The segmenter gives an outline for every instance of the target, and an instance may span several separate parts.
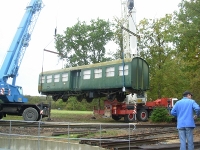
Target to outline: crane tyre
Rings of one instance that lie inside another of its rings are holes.
[[[146,121],[148,120],[148,113],[146,109],[140,109],[142,110],[138,110],[137,115],[136,115],[138,120],[141,121],[145,122]]]
[[[22,115],[25,121],[37,121],[39,117],[37,116],[39,115],[37,110],[35,108],[29,107],[24,110]]]
[[[42,118],[41,115],[38,115],[38,117],[36,121],[38,121]]]
[[[121,116],[113,115],[112,114],[112,119],[116,121],[119,121],[122,117]]]
[[[134,122],[135,120],[135,114],[126,114],[124,117],[124,121],[127,123]]]

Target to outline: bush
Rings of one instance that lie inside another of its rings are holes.
[[[50,97],[42,96],[32,96],[26,95],[26,98],[28,98],[28,103],[35,104],[43,102],[45,104],[50,104],[52,109],[56,109],[69,110],[73,110],[88,111],[92,111],[95,105],[97,107],[99,104],[100,102],[100,105],[103,109],[104,105],[104,101],[106,98],[107,97],[95,98],[94,98],[92,102],[88,103],[84,98],[80,103],[76,98],[77,97],[69,97],[69,99],[65,102],[62,101],[62,99],[58,99],[57,101],[53,101],[53,99],[49,96]],[[2,103],[1,99],[0,102],[1,103]]]
[[[164,107],[156,107],[151,114],[150,119],[152,122],[172,122],[173,116],[170,115],[168,110]]]
[[[100,105],[103,106],[103,101],[104,103],[105,98],[102,98],[98,99],[100,98],[93,99],[93,101],[89,103],[84,99],[80,102],[75,98],[77,97],[68,97],[70,98],[66,101],[68,102],[63,102],[62,99],[57,100],[56,102],[52,100],[51,104],[51,108],[53,109],[57,109],[59,108],[63,110],[73,110],[88,111],[92,111],[94,107],[94,106],[98,106],[99,101],[100,101]]]

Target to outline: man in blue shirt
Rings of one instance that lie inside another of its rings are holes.
[[[199,116],[200,108],[198,104],[192,98],[192,93],[188,91],[186,91],[183,93],[183,97],[181,100],[177,101],[171,111],[171,115],[177,117],[177,128],[179,133],[180,145],[180,150],[186,150],[186,141],[187,139],[188,146],[188,150],[194,150],[193,137],[193,130],[196,126],[195,125],[194,117]],[[195,115],[193,114],[194,111],[197,114]]]

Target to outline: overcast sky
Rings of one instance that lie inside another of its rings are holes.
[[[43,0],[44,8],[42,9],[34,30],[30,42],[23,59],[19,71],[19,75],[17,79],[16,85],[22,86],[25,95],[39,95],[37,88],[38,88],[38,76],[42,69],[42,65],[44,71],[49,70],[62,68],[63,64],[62,61],[58,60],[57,55],[43,51],[44,47],[49,50],[56,51],[54,47],[54,39],[53,41],[54,30],[57,26],[57,33],[62,34],[65,29],[72,26],[77,23],[77,19],[88,22],[92,19],[98,18],[112,21],[114,16],[115,17],[121,18],[121,0]],[[1,20],[0,29],[0,63],[2,64],[7,51],[11,44],[12,40],[24,14],[26,6],[31,0],[6,0],[1,2],[0,9],[0,16]],[[167,14],[171,13],[176,10],[178,10],[178,5],[182,0],[135,0],[136,16],[136,20],[137,24],[143,18],[151,19],[163,17]]]

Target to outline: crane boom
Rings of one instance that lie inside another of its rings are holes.
[[[43,4],[41,0],[32,0],[28,6],[26,7],[26,11],[23,17],[15,35],[8,51],[0,71],[0,78],[1,82],[5,82],[6,83],[8,78],[10,77],[13,78],[12,86],[13,85],[14,87],[20,65],[24,55],[26,48],[28,47],[32,32],[39,15],[40,11],[41,11]]]
[[[16,80],[18,73],[19,68],[23,58],[25,52],[27,47],[28,47],[30,39],[31,39],[31,35],[40,12],[43,6],[42,0],[31,0],[31,1],[27,7],[24,15],[22,19],[14,37],[8,51],[1,68],[0,73],[0,99],[4,101],[5,102],[27,102],[27,99],[22,95],[21,90],[22,88],[18,86],[15,86]],[[8,78],[12,78],[12,84],[8,84],[7,82]]]
[[[134,0],[121,0],[122,2],[122,19],[123,26],[120,27],[123,29],[123,35],[122,33],[123,39],[123,46],[124,54],[125,58],[131,58],[136,56],[137,54],[137,40],[138,36],[136,32],[136,10],[134,6]]]

